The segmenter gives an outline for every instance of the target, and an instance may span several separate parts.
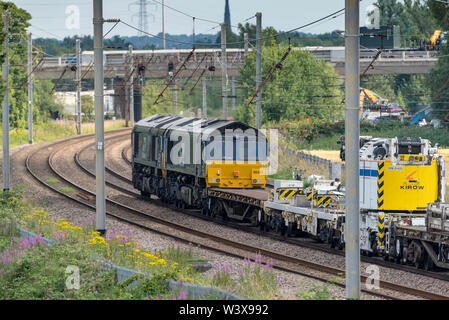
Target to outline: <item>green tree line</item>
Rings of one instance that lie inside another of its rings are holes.
[[[10,126],[13,128],[25,128],[27,125],[28,109],[27,102],[28,98],[27,89],[27,78],[28,74],[27,65],[27,41],[26,30],[30,25],[31,15],[26,11],[17,7],[14,3],[1,1],[0,4],[0,14],[4,14],[7,10],[9,13],[9,22],[8,26],[9,40],[9,89]],[[34,82],[34,90],[33,113],[35,121],[45,121],[57,112],[62,112],[62,107],[50,93],[53,86],[52,82],[48,80],[38,80]],[[5,60],[5,52],[3,44],[7,33],[3,31],[4,24],[2,20],[1,25],[0,39],[2,46],[0,61],[2,65]],[[41,50],[35,47],[33,58],[38,58],[42,56]],[[3,100],[5,89],[3,81],[0,88],[0,99]]]

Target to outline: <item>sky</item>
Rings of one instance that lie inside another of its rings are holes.
[[[269,0],[230,0],[231,25],[235,26],[247,19],[254,16],[257,11],[262,13],[262,27],[271,26],[278,30],[284,31],[292,29],[328,15],[344,7],[345,0]],[[29,30],[33,33],[33,38],[46,37],[61,39],[68,36],[93,34],[92,16],[93,16],[92,0],[12,0],[17,6],[26,10],[32,15],[31,26]],[[225,0],[165,0],[165,4],[189,15],[187,16],[166,7],[165,12],[165,29],[168,34],[192,34],[193,26],[192,16],[213,21],[208,22],[195,19],[195,33],[214,34],[219,31],[218,23],[224,19],[224,12]],[[139,26],[139,0],[103,0],[103,15],[105,19],[118,18],[137,27]],[[156,34],[162,31],[162,19],[161,0],[147,0],[148,27],[147,32]],[[311,33],[323,33],[335,30],[344,30],[344,15],[340,15],[300,30],[301,31]],[[107,36],[132,36],[137,35],[137,31],[119,23],[116,28]],[[360,4],[360,25],[365,26],[366,10],[376,0],[362,0]],[[103,31],[108,31],[113,24],[106,23]],[[246,21],[255,24],[255,17]],[[239,31],[234,27],[234,32]]]

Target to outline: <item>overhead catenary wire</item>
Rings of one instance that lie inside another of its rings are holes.
[[[280,32],[276,34],[263,37],[259,39],[248,39],[248,42],[260,40],[266,40],[278,37],[307,27],[320,22],[324,20],[334,16],[346,10],[343,8],[323,17],[298,27],[296,27],[287,31]],[[162,37],[149,33],[121,20],[120,22],[129,27],[135,30],[155,38],[162,39]],[[188,45],[192,46],[193,44],[192,42],[188,42],[175,40],[166,38],[165,40],[175,43]],[[197,43],[194,45],[211,46],[219,46],[222,44],[214,43],[210,43],[206,44],[202,43]],[[230,46],[240,44],[244,44],[245,41],[239,41],[227,43],[227,46]],[[189,16],[192,17],[194,16]]]
[[[211,23],[215,24],[219,24],[223,22],[221,22],[209,19],[207,19],[199,17],[192,15],[180,10],[170,6],[157,0],[150,0],[153,2],[159,4],[164,7],[172,10],[186,16],[190,18],[193,18],[197,20]],[[231,27],[235,27],[237,26],[232,26],[231,24]]]

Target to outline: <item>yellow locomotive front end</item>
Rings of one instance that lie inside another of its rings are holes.
[[[267,176],[268,168],[267,152],[268,148],[266,137],[262,135],[251,135],[235,134],[232,136],[228,136],[222,139],[216,139],[205,144],[205,153],[206,179],[207,187],[232,188],[265,188]]]
[[[254,162],[243,162],[241,163],[233,161],[206,161],[207,185],[209,187],[236,188],[265,188],[267,172],[267,162],[258,161]]]

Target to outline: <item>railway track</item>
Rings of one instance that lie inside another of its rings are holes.
[[[322,281],[327,281],[343,274],[344,270],[323,265],[245,244],[207,233],[164,220],[111,199],[107,199],[107,214],[120,220],[165,236],[173,238],[179,241],[191,243],[216,252],[242,258],[259,252],[265,257],[275,259],[274,267],[278,269],[299,274]],[[80,185],[75,183],[56,170],[53,164],[54,154],[73,144],[87,141],[93,136],[85,136],[74,139],[68,139],[57,143],[51,146],[36,150],[29,154],[26,160],[26,168],[33,177],[46,187],[95,211],[95,194]],[[384,293],[374,290],[362,289],[362,292],[388,299],[402,298],[404,294],[427,299],[449,299],[449,297],[384,281],[380,281],[380,287],[394,292]],[[73,196],[45,182],[45,178],[50,176],[63,180],[64,184],[74,189]],[[119,135],[114,136],[113,132],[107,135],[108,140],[115,139],[120,140]],[[79,158],[80,150],[75,153],[74,159]],[[320,273],[320,275],[311,274],[310,270]],[[339,286],[345,286],[340,282],[334,282]],[[362,281],[366,282],[366,278],[362,277]]]
[[[449,272],[437,272],[427,271],[411,266],[386,261],[380,257],[370,257],[361,255],[361,261],[374,264],[385,267],[418,274],[440,280],[449,281]],[[272,232],[268,232],[266,235],[276,240],[285,242],[325,252],[331,254],[335,254],[340,256],[344,256],[344,251],[332,248],[331,248],[326,244],[319,243],[311,239],[291,238],[284,237]],[[260,234],[259,228],[253,228],[239,224],[225,221],[220,221],[219,224],[224,224],[228,226],[256,234]],[[132,186],[132,182],[128,177],[118,174],[116,170],[106,167],[106,170],[111,174],[117,177],[122,181],[128,183],[131,188]],[[196,213],[194,210],[190,211],[184,211],[184,213],[203,219],[217,223],[216,219],[210,218],[201,214]],[[131,162],[128,156],[130,145],[123,147],[121,154],[122,158],[127,164],[131,165]],[[91,170],[90,174],[93,174]],[[111,187],[115,187],[112,184]],[[161,205],[165,205],[162,202]]]

